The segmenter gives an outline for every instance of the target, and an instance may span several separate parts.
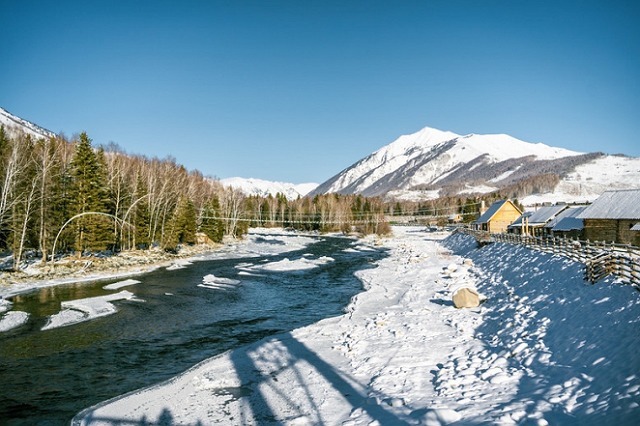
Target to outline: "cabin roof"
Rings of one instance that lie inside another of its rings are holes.
[[[578,218],[583,219],[640,219],[640,189],[630,189],[626,190],[606,191],[599,197],[581,213],[579,214]]]
[[[544,227],[551,228],[552,231],[563,231],[580,230],[584,229],[584,224],[583,220],[577,217],[581,213],[586,209],[586,206],[582,206],[578,207],[571,207],[561,212]]]
[[[518,228],[522,226],[523,224],[524,218],[530,218],[533,213],[532,211],[524,211],[521,216],[516,219],[510,226],[509,224],[509,228]]]
[[[640,222],[638,223],[637,223],[630,229],[633,231],[640,231]]]
[[[484,214],[481,215],[474,223],[485,223],[489,222],[496,213],[507,203],[511,203],[518,212],[521,211],[509,200],[500,200],[493,203]]]

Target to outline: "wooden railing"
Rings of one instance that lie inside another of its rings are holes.
[[[496,234],[491,234],[481,231],[465,230],[466,233],[473,235],[480,244],[485,244],[490,241],[518,244],[548,253],[560,255],[585,264],[585,279],[594,283],[610,274],[614,274],[624,283],[633,285],[640,289],[640,247],[613,243],[585,241],[567,238],[551,237],[535,237],[527,235],[509,234],[504,233]]]

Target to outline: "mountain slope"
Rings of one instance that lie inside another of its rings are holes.
[[[467,193],[485,193],[503,189],[522,192],[526,195],[549,192],[553,193],[555,188],[566,181],[578,181],[579,190],[562,185],[574,196],[582,197],[600,193],[594,184],[602,180],[598,174],[607,173],[611,175],[606,181],[615,186],[628,186],[637,181],[631,178],[631,171],[640,171],[640,159],[625,157],[616,157],[616,168],[607,170],[585,166],[612,157],[599,153],[587,154],[549,146],[541,143],[533,144],[502,134],[484,135],[472,134],[463,136],[427,127],[411,135],[405,135],[354,164],[320,185],[310,195],[333,192],[347,194],[356,193],[368,196],[384,196],[397,199],[422,200]],[[575,170],[583,166],[588,168],[580,176],[585,176],[585,181],[575,175]]]
[[[35,124],[11,114],[6,110],[0,107],[0,125],[4,126],[6,132],[11,136],[15,136],[17,133],[22,132],[36,138],[47,138],[55,136],[54,133]]]
[[[296,184],[281,182],[275,182],[252,178],[233,177],[220,180],[219,182],[225,186],[230,186],[239,189],[247,195],[256,195],[265,197],[269,195],[275,196],[278,193],[282,193],[288,200],[294,200],[305,195],[317,187],[317,183],[310,183]]]

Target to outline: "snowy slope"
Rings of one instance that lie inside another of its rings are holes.
[[[274,196],[278,193],[284,194],[287,199],[294,200],[307,194],[317,187],[318,183],[307,183],[297,184],[281,182],[268,181],[259,179],[251,178],[232,177],[232,178],[221,179],[220,183],[226,186],[230,186],[239,189],[247,195],[251,195],[266,196],[270,195]]]
[[[606,190],[629,189],[640,188],[640,158],[636,157],[614,156],[604,156],[593,161],[576,167],[574,171],[566,176],[558,185],[553,192],[531,195],[521,200],[524,205],[532,205],[536,203],[565,201],[566,202],[578,202],[593,201]]]
[[[2,108],[0,108],[0,125],[4,126],[6,131],[12,136],[21,131],[36,138],[48,138],[56,135],[52,132],[14,115]]]
[[[415,134],[403,136],[344,170],[319,186],[311,193],[358,193],[370,196],[386,196],[390,198],[409,200],[420,200],[437,198],[444,195],[480,193],[488,193],[540,175],[552,173],[561,176],[561,182],[553,192],[535,195],[532,202],[549,201],[580,201],[593,198],[609,187],[620,188],[637,186],[640,161],[638,158],[606,156],[602,154],[586,154],[543,144],[525,142],[504,134],[477,135],[473,134],[462,136],[426,127]]]

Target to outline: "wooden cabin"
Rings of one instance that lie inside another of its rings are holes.
[[[472,229],[494,233],[501,233],[506,231],[509,225],[522,215],[522,213],[511,200],[501,200],[495,202],[475,221],[471,225]]]
[[[603,241],[640,246],[640,232],[636,226],[640,221],[640,189],[630,189],[628,190],[606,191],[582,212],[577,217],[584,221],[584,238],[591,241]]]
[[[508,232],[536,236],[542,236],[547,235],[547,229],[544,227],[555,218],[563,211],[567,209],[568,205],[558,205],[552,206],[546,206],[538,207],[536,210],[524,212],[521,216],[508,227]]]
[[[561,237],[579,239],[584,239],[584,224],[583,220],[576,217],[586,209],[586,206],[578,206],[576,207],[570,207],[560,213],[551,221],[545,226],[546,230],[546,234],[556,237]]]

